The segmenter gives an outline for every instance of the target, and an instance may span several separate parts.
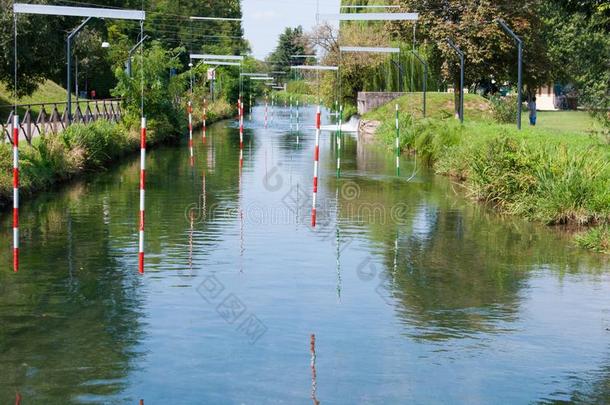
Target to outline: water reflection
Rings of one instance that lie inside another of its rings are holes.
[[[0,272],[0,324],[0,361],[3,371],[0,375],[0,402],[7,403],[15,395],[14,387],[19,389],[15,402],[19,403],[23,393],[41,403],[56,403],[60,398],[67,402],[78,398],[118,391],[125,387],[127,376],[139,354],[135,344],[142,335],[140,316],[141,295],[138,290],[138,278],[132,273],[124,272],[111,242],[111,223],[104,213],[104,202],[87,195],[87,185],[80,184],[72,187],[69,192],[52,198],[40,197],[36,213],[28,210],[23,222],[26,229],[25,246],[36,246],[40,255],[24,254],[24,272],[18,277],[11,277],[4,272]]]
[[[314,109],[301,109],[302,131],[289,133],[289,111],[275,106],[273,129],[264,130],[263,108],[258,107],[244,130],[244,150],[239,149],[239,132],[234,122],[209,127],[206,143],[196,142],[194,169],[190,165],[188,151],[179,145],[150,151],[147,197],[149,270],[145,278],[135,275],[139,165],[136,159],[25,204],[23,211],[23,272],[0,272],[0,403],[11,403],[20,395],[39,403],[135,403],[143,393],[154,403],[301,403],[309,400],[351,403],[521,403],[541,401],[607,402],[610,277],[605,259],[578,251],[563,234],[495,214],[464,200],[448,181],[420,168],[411,182],[395,176],[393,155],[378,147],[360,145],[352,134],[344,134],[341,152],[341,179],[336,177],[337,139],[331,132],[321,138],[319,227],[310,228],[311,187]],[[303,336],[310,336],[311,379],[303,374]],[[0,251],[0,259],[9,264],[8,249]],[[406,173],[414,162],[402,161]],[[9,230],[9,217],[0,218]],[[205,289],[211,279],[215,288]],[[11,238],[2,230],[2,240]]]

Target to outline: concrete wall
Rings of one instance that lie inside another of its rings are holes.
[[[357,100],[358,108],[358,114],[362,115],[363,114],[378,107],[395,99],[407,93],[399,92],[359,92]]]

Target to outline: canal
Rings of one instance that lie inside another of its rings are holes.
[[[341,404],[370,403],[552,403],[564,401],[607,403],[610,399],[610,279],[606,260],[576,248],[564,234],[510,217],[505,218],[467,200],[460,186],[433,174],[417,161],[404,158],[400,178],[396,178],[392,153],[376,146],[359,144],[355,135],[344,135],[342,142],[342,177],[335,178],[336,134],[322,133],[317,227],[310,225],[314,135],[314,109],[301,110],[301,132],[290,131],[289,109],[277,109],[268,127],[264,129],[262,108],[255,108],[252,119],[246,114],[244,162],[240,170],[238,126],[232,121],[211,126],[205,145],[197,130],[194,166],[190,165],[186,143],[150,150],[147,161],[147,193],[146,274],[137,274],[139,157],[134,157],[107,171],[22,202],[21,271],[14,275],[11,268],[11,217],[1,216],[0,329],[0,403],[135,403],[158,404],[230,403]]]

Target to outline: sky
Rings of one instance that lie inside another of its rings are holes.
[[[295,27],[301,24],[305,31],[309,31],[316,23],[316,16],[317,0],[242,0],[243,24],[246,38],[250,43],[253,55],[259,59],[263,59],[275,48],[279,36],[286,27]],[[319,0],[320,14],[338,13],[340,0]]]

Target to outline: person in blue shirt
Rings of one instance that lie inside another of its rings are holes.
[[[529,101],[528,103],[529,115],[530,125],[535,126],[536,124],[537,117],[536,104],[536,97],[532,96]]]

